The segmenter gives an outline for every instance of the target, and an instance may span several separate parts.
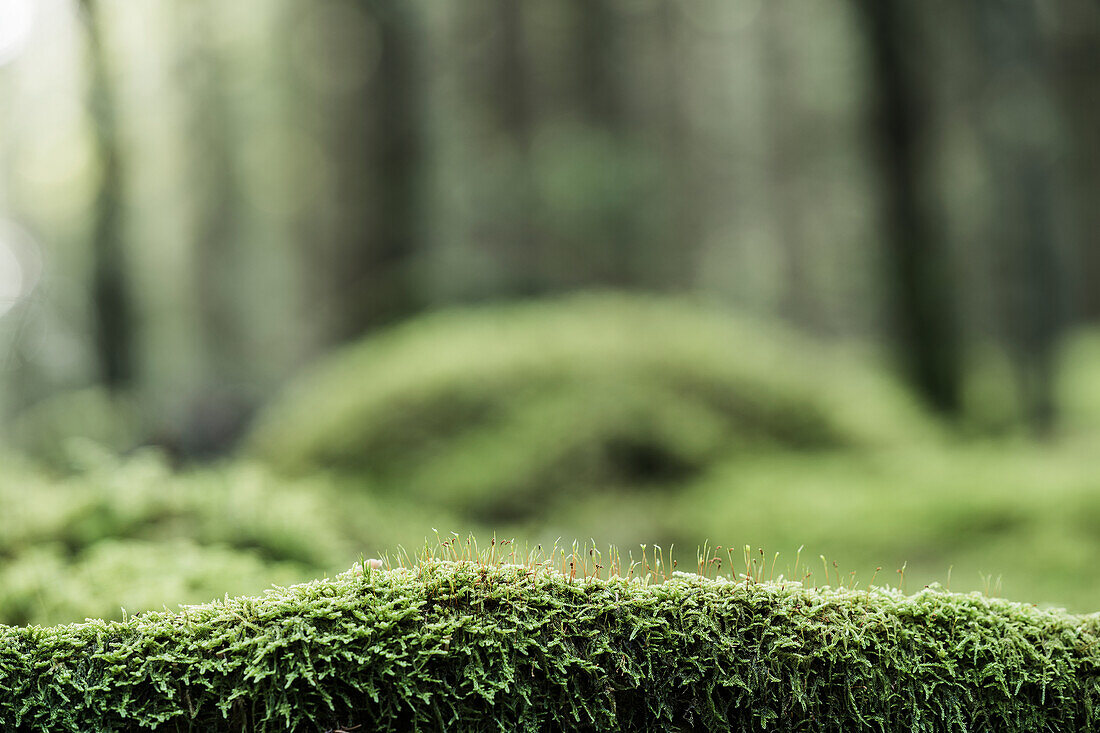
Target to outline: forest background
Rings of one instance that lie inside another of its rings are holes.
[[[542,298],[578,291],[634,291],[688,299],[809,334],[815,343],[850,346],[895,375],[958,443],[996,444],[996,456],[1074,440],[1083,447],[1100,423],[1100,350],[1090,332],[1100,318],[1100,5],[1086,0],[949,2],[744,0],[471,0],[455,4],[419,0],[157,0],[0,0],[0,411],[5,442],[56,470],[67,463],[66,440],[88,437],[118,453],[158,445],[177,467],[235,456],[256,417],[292,379],[331,351],[424,313],[456,306]]]

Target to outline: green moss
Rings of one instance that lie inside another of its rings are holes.
[[[91,442],[119,453],[133,449],[140,444],[142,434],[140,412],[135,399],[113,395],[103,388],[87,388],[58,393],[32,405],[18,414],[10,423],[3,426],[3,437],[22,453],[47,466],[62,469],[70,468],[73,456],[72,446],[81,442]]]
[[[962,591],[1000,587],[1013,598],[1085,611],[1100,610],[1100,455],[1087,444],[1041,447],[995,443],[962,447],[729,457],[675,492],[619,488],[572,496],[535,520],[480,526],[414,497],[381,497],[361,486],[342,486],[318,477],[287,480],[258,465],[236,464],[174,474],[153,456],[135,456],[58,479],[4,465],[0,489],[0,623],[51,623],[132,612],[256,591],[273,582],[289,582],[337,572],[359,556],[399,544],[419,546],[434,527],[551,543],[556,538],[602,538],[628,548],[642,540],[690,548],[703,539],[728,537],[791,554],[803,543],[812,557],[822,554],[866,579],[879,564],[885,577],[907,563],[907,587],[914,590],[936,579]],[[116,571],[123,548],[166,559],[162,565],[138,562]],[[116,552],[99,552],[93,548],[108,540]]]
[[[0,558],[47,541],[60,544],[73,555],[106,538],[127,538],[149,540],[184,536],[205,544],[220,544],[253,551],[277,561],[290,561],[312,566],[327,564],[349,549],[321,531],[326,522],[325,488],[322,481],[301,480],[295,483],[277,480],[261,467],[239,464],[174,474],[158,453],[150,452],[121,460],[100,453],[95,462],[74,474],[57,477],[31,470],[0,475],[0,497],[6,509],[0,519]]]
[[[1092,439],[1100,429],[1100,329],[1079,329],[1067,338],[1059,354],[1059,366],[1056,390],[1056,400],[1062,425],[1066,430],[1083,434]]]
[[[434,314],[342,350],[299,381],[260,420],[250,439],[250,452],[290,473],[329,470],[369,477],[373,484],[491,518],[524,516],[558,497],[597,488],[683,485],[725,456],[780,449],[810,450],[870,446],[930,437],[936,430],[892,380],[863,361],[797,335],[773,323],[763,324],[687,303],[639,296],[588,295],[559,300]]]
[[[1098,619],[929,588],[911,597],[889,590],[811,589],[788,583],[718,581],[680,574],[659,585],[637,578],[569,579],[545,568],[427,560],[409,569],[360,572],[271,592],[264,598],[243,598],[112,622],[97,621],[51,628],[0,628],[0,719],[7,728],[59,731],[220,730],[520,730],[1025,731],[1087,731],[1100,724]]]
[[[866,577],[879,564],[890,575],[907,562],[909,589],[950,577],[952,590],[981,590],[999,585],[1011,597],[1030,602],[1067,606],[1078,612],[1100,610],[1100,455],[1091,444],[1044,445],[998,442],[954,448],[905,449],[835,454],[744,458],[721,465],[674,496],[649,495],[642,500],[615,493],[575,500],[570,508],[544,520],[544,536],[599,537],[624,546],[633,546],[641,539],[692,547],[704,538],[735,537],[745,543],[793,553],[800,545]]]
[[[0,483],[0,623],[52,623],[96,617],[121,617],[123,607],[132,612],[159,608],[167,604],[202,602],[229,593],[255,593],[275,582],[297,582],[345,568],[362,550],[424,539],[425,522],[452,526],[455,522],[442,513],[398,502],[382,505],[365,491],[341,491],[323,479],[282,480],[261,466],[240,463],[175,473],[153,452],[122,460],[101,454],[85,456],[83,469],[57,477],[15,462],[4,464]]]
[[[295,563],[270,561],[252,552],[221,546],[202,545],[184,538],[168,538],[161,540],[102,540],[73,556],[54,543],[41,545],[0,564],[0,618],[13,623],[72,621],[91,617],[118,618],[125,613],[160,608],[178,603],[222,597],[228,590],[237,593],[257,593],[275,583],[301,582],[315,572],[314,568]]]

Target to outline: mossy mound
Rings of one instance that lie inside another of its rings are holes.
[[[711,580],[681,573],[658,585],[639,578],[570,578],[541,566],[426,560],[409,569],[352,571],[336,579],[276,590],[261,598],[243,598],[112,622],[97,621],[51,628],[0,628],[0,721],[7,729],[64,731],[197,730],[540,731],[544,730],[999,731],[1089,731],[1100,725],[1100,620],[929,588],[912,597],[888,590],[811,589],[795,583]]]
[[[249,452],[291,473],[330,470],[369,478],[372,483],[491,518],[520,517],[554,497],[601,487],[667,486],[686,483],[725,455],[780,449],[810,450],[877,445],[930,437],[936,430],[893,379],[861,360],[781,328],[686,303],[642,296],[586,295],[554,301],[471,309],[430,315],[340,351],[301,379],[260,418],[249,439]]]

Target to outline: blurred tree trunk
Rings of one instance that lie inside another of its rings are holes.
[[[616,162],[610,174],[612,190],[604,191],[607,200],[595,203],[600,208],[597,232],[602,241],[587,243],[596,252],[602,251],[605,257],[596,258],[594,277],[601,284],[624,287],[636,284],[639,260],[649,255],[640,251],[630,211],[618,201],[618,194],[631,184],[624,176],[623,164],[627,148],[627,119],[620,61],[618,31],[621,23],[612,0],[572,0],[573,18],[573,69],[577,109],[583,122],[596,132],[599,143],[612,146],[608,159]]]
[[[1052,59],[1054,86],[1070,133],[1067,138],[1071,147],[1068,152],[1071,186],[1071,201],[1075,222],[1073,230],[1075,269],[1075,305],[1082,318],[1100,323],[1100,289],[1095,284],[1100,281],[1100,208],[1096,200],[1100,192],[1100,98],[1100,10],[1100,3],[1088,0],[1055,4],[1057,24],[1050,42],[1053,53]]]
[[[415,4],[400,0],[358,0],[351,7],[368,14],[372,37],[361,38],[362,43],[377,43],[377,59],[361,86],[331,101],[329,153],[336,168],[332,205],[334,221],[327,284],[331,305],[332,341],[349,340],[418,310],[424,303],[416,285],[414,268],[424,246],[422,160],[424,153],[422,101],[422,75],[418,65],[419,28]],[[334,28],[335,32],[346,33],[348,29]]]
[[[530,39],[526,27],[525,0],[493,0],[484,7],[486,13],[468,13],[466,20],[489,25],[494,31],[471,76],[473,97],[488,111],[496,134],[506,149],[509,163],[500,191],[505,198],[499,235],[493,244],[501,251],[501,258],[510,272],[512,282],[508,287],[521,296],[539,295],[550,288],[546,264],[545,241],[538,223],[539,205],[532,154],[536,123],[532,88]]]
[[[192,275],[206,367],[206,379],[218,382],[233,378],[234,374],[247,360],[245,350],[246,334],[237,308],[245,285],[241,280],[239,215],[241,204],[239,176],[236,161],[233,120],[224,77],[224,61],[217,36],[216,7],[215,3],[191,1],[176,7],[184,41],[177,64],[181,85],[186,94],[184,127],[190,150],[188,158],[188,189],[192,198]]]
[[[89,69],[89,102],[94,130],[94,146],[100,170],[94,213],[92,240],[92,298],[91,309],[94,326],[96,359],[101,379],[110,390],[118,390],[130,385],[135,375],[134,339],[132,306],[122,234],[122,201],[123,193],[120,143],[118,137],[111,77],[103,37],[103,21],[98,2],[94,0],[81,0],[87,34]]]
[[[1058,237],[1054,224],[1054,165],[1057,121],[1045,71],[1035,8],[1028,4],[978,0],[968,6],[972,12],[976,46],[981,52],[978,90],[985,102],[978,109],[978,122],[995,192],[990,230],[1005,264],[1006,285],[1003,311],[1009,345],[1017,371],[1021,400],[1029,426],[1039,436],[1050,434],[1056,417],[1053,391],[1055,347],[1064,324],[1063,281],[1058,260]]]
[[[780,308],[782,315],[806,327],[820,326],[820,320],[811,289],[809,254],[806,245],[799,188],[803,162],[806,158],[804,147],[807,135],[801,124],[802,110],[792,86],[791,49],[787,47],[786,4],[778,0],[771,0],[764,4],[761,11],[764,24],[761,35],[763,54],[764,113],[769,134],[769,159],[767,169],[773,220],[777,229],[777,237],[785,258],[785,281]]]
[[[224,53],[218,33],[217,2],[190,0],[175,7],[179,39],[177,73],[185,96],[183,125],[190,150],[186,165],[190,208],[191,279],[202,346],[203,368],[193,392],[186,396],[187,404],[173,441],[175,449],[184,456],[201,457],[222,454],[232,447],[244,428],[251,409],[250,396],[242,392],[242,379],[248,376],[248,335],[240,310],[249,293],[242,262],[240,220],[242,203],[232,108],[226,87]]]
[[[855,4],[868,46],[869,66],[873,74],[873,113],[882,188],[884,225],[895,321],[901,335],[902,356],[914,384],[932,406],[946,415],[957,415],[961,406],[961,372],[960,337],[948,256],[941,238],[936,235],[927,206],[922,133],[926,106],[919,71],[919,58],[909,34],[913,25],[905,16],[905,10],[917,7],[899,0],[856,0]]]
[[[616,15],[612,3],[607,0],[573,0],[575,9],[575,69],[577,76],[578,101],[583,114],[592,122],[613,130],[622,127],[624,115],[621,85],[618,78],[617,31]]]
[[[655,53],[659,55],[662,74],[659,83],[662,105],[663,163],[668,172],[665,197],[672,208],[669,240],[664,243],[665,256],[661,259],[659,277],[651,277],[653,287],[675,291],[687,291],[696,284],[698,255],[702,245],[707,193],[701,181],[701,159],[697,137],[688,109],[687,99],[692,92],[689,86],[696,77],[690,66],[692,38],[685,33],[681,4],[675,0],[662,0],[654,17],[659,25]]]

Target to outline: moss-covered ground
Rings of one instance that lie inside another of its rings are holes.
[[[696,478],[724,459],[778,450],[816,452],[935,440],[937,427],[886,369],[850,353],[797,334],[775,323],[763,323],[714,309],[659,298],[616,295],[584,295],[554,301],[477,308],[429,315],[333,354],[290,387],[262,416],[249,439],[249,453],[290,474],[329,471],[366,478],[375,486],[496,521],[538,516],[554,496],[620,488],[676,487]]]
[[[61,478],[30,469],[0,474],[0,623],[56,623],[168,607],[336,573],[359,555],[422,545],[433,527],[537,543],[595,538],[635,551],[641,541],[690,548],[706,540],[763,547],[789,555],[801,547],[865,578],[881,566],[885,575],[905,566],[908,591],[937,580],[953,590],[995,592],[1017,600],[1085,612],[1100,609],[1100,457],[1085,444],[1004,450],[997,446],[892,450],[857,454],[759,456],[723,464],[676,491],[624,489],[550,499],[541,518],[501,523],[485,522],[415,500],[374,493],[366,486],[330,477],[287,479],[262,466],[241,463],[174,473],[153,453],[104,463]]]

